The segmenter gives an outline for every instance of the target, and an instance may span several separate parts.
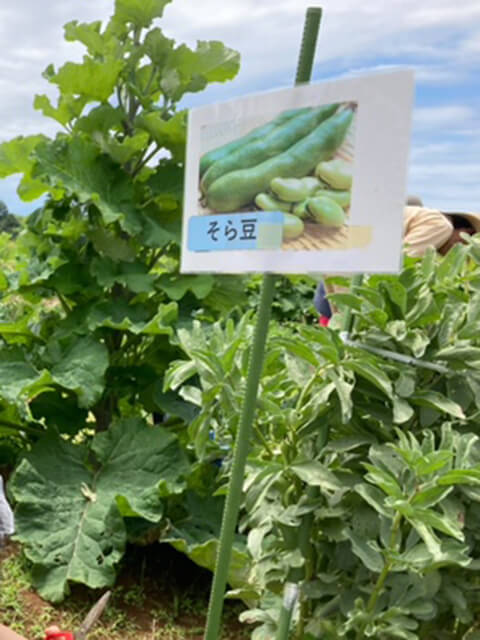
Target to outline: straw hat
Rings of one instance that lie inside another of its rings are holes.
[[[474,228],[476,233],[480,233],[480,214],[469,212],[459,212],[441,211],[444,215],[461,217],[467,220],[472,226]],[[416,206],[423,207],[424,205],[422,200],[417,196],[413,195],[409,195],[406,200],[407,206]]]
[[[472,226],[475,230],[476,234],[480,232],[480,214],[467,212],[456,212],[442,211],[443,214],[452,217],[456,216],[461,217],[468,221]]]

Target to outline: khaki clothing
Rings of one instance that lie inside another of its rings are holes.
[[[404,238],[405,252],[410,256],[415,257],[419,257],[423,256],[427,249],[431,247],[438,249],[446,243],[452,234],[454,227],[448,218],[438,210],[417,206],[407,206],[404,210]]]

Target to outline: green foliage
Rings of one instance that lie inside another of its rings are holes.
[[[45,598],[55,602],[62,600],[68,590],[68,582],[82,582],[93,588],[101,588],[112,584],[115,574],[114,569],[123,553],[126,542],[126,532],[123,517],[139,516],[153,522],[160,520],[162,513],[162,497],[183,490],[182,478],[188,471],[188,464],[175,436],[164,429],[148,426],[136,418],[115,423],[108,431],[96,435],[90,444],[74,444],[50,434],[41,439],[21,462],[9,486],[17,503],[16,515],[17,539],[24,543],[25,554],[34,564],[34,580],[39,591]]]
[[[294,613],[294,638],[367,638],[427,640],[433,637],[456,639],[472,637],[478,616],[478,590],[480,447],[478,410],[479,346],[478,319],[480,275],[480,238],[473,238],[468,246],[458,246],[444,260],[430,253],[422,260],[409,260],[400,276],[371,276],[357,292],[335,296],[340,308],[353,308],[354,322],[351,336],[343,340],[336,328],[342,326],[342,312],[329,329],[300,325],[293,327],[271,323],[246,480],[240,530],[246,533],[251,562],[249,582],[231,592],[256,606],[242,616],[245,621],[259,624],[251,637],[266,638],[275,633],[285,582],[300,585],[300,602]],[[189,429],[190,439],[200,460],[223,459],[221,474],[227,476],[246,375],[247,346],[253,327],[248,314],[237,327],[229,322],[177,334],[186,357],[171,363],[165,377],[165,389],[173,389],[200,409]]]
[[[0,201],[0,233],[4,233],[8,234],[12,237],[16,237],[21,229],[21,224],[17,217],[8,211],[8,208],[3,201]]]
[[[157,393],[165,370],[179,352],[172,340],[175,325],[188,325],[196,314],[215,318],[243,298],[230,292],[239,288],[237,280],[178,274],[182,205],[186,111],[178,108],[178,101],[188,93],[202,90],[211,82],[223,82],[237,75],[239,55],[219,42],[198,42],[194,50],[165,37],[154,21],[162,16],[167,0],[116,0],[114,13],[107,24],[71,22],[65,26],[65,40],[82,44],[87,49],[81,62],[67,62],[57,70],[50,64],[42,76],[59,91],[56,102],[44,95],[35,96],[34,107],[57,122],[60,130],[52,140],[43,135],[16,138],[0,145],[0,178],[20,173],[19,196],[28,201],[45,194],[44,204],[30,215],[13,248],[1,237],[2,269],[0,273],[0,461],[10,464],[17,455],[21,460],[11,485],[17,505],[18,538],[35,564],[38,589],[46,597],[56,601],[63,597],[71,580],[96,588],[111,583],[127,537],[124,519],[142,519],[155,524],[162,517],[163,499],[170,498],[179,510],[189,468],[183,460],[174,430],[181,436],[185,424],[173,415],[167,424],[172,407],[184,401]]]

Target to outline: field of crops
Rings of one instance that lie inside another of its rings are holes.
[[[20,192],[27,201],[45,194],[44,204],[27,218],[18,238],[0,235],[0,471],[8,477],[7,494],[15,510],[16,537],[1,554],[0,622],[36,638],[49,623],[74,628],[85,611],[104,589],[113,587],[113,603],[95,632],[98,637],[201,638],[244,391],[259,291],[259,277],[180,275],[179,266],[186,113],[178,105],[184,95],[233,78],[239,69],[238,54],[217,41],[199,41],[195,49],[170,41],[152,21],[162,16],[164,1],[118,0],[108,25],[69,23],[65,35],[87,47],[84,61],[49,70],[45,77],[60,91],[57,105],[38,95],[34,106],[63,128],[53,139],[33,134],[0,144],[0,175],[22,174]],[[312,304],[315,281],[305,276],[278,279],[237,529],[228,576],[228,599],[223,638],[275,639],[285,584],[297,585],[299,598],[293,614],[292,637],[298,640],[393,640],[474,640],[479,638],[480,468],[480,240],[474,236],[441,258],[433,250],[420,259],[407,258],[399,276],[370,276],[359,286],[331,296],[338,310],[328,328],[318,326]],[[347,342],[339,334],[346,314],[354,320]],[[298,187],[298,183],[269,182],[273,189]],[[348,288],[350,281],[336,277],[335,282]]]

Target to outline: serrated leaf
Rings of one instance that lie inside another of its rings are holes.
[[[152,112],[142,116],[137,119],[137,126],[144,128],[160,147],[169,149],[172,153],[172,156],[175,161],[182,161],[184,157],[186,138],[186,110],[177,112],[173,117],[165,120],[161,112]]]
[[[68,144],[61,137],[48,144],[44,143],[37,146],[35,150],[38,162],[34,169],[33,175],[44,180],[54,187],[60,185],[70,193],[76,196],[81,203],[95,203],[102,215],[106,225],[118,221],[125,231],[134,234],[142,231],[142,220],[133,203],[135,199],[133,185],[124,172],[108,158],[99,155],[99,149],[88,140],[78,137],[72,137]]]
[[[172,0],[115,0],[115,5],[114,18],[123,23],[130,23],[139,28],[148,28],[155,18],[161,18],[165,7]]]
[[[102,287],[110,288],[116,283],[122,284],[128,289],[135,293],[149,293],[154,291],[155,275],[148,273],[148,267],[140,262],[124,262],[114,261],[108,258],[94,258],[90,267],[91,273]]]
[[[204,298],[209,294],[213,287],[215,281],[213,276],[209,275],[176,275],[164,274],[158,280],[158,285],[168,296],[171,300],[179,300],[184,297],[189,290],[193,292],[196,297],[200,299]]]
[[[105,372],[109,365],[108,351],[105,345],[90,337],[83,337],[72,342],[62,355],[62,359],[53,366],[51,372],[53,380],[60,385],[75,392],[78,397],[79,406],[83,408],[91,407],[100,397],[103,392],[105,382],[104,378]]]
[[[67,62],[55,74],[50,77],[50,81],[57,85],[62,94],[79,96],[91,101],[106,102],[111,95],[116,85],[119,75],[123,68],[124,64],[122,60],[111,57],[107,60],[101,62],[85,56],[82,63]]]
[[[167,38],[159,28],[154,28],[149,31],[146,36],[144,42],[144,47],[146,55],[150,58],[157,68],[161,68],[165,65],[168,55],[173,48],[174,40]]]
[[[56,108],[52,105],[48,96],[44,95],[36,95],[34,101],[34,108],[42,112],[44,116],[52,118],[64,126],[68,124],[74,119],[79,117],[88,100],[83,96],[77,97],[67,94],[63,94],[58,98],[58,103]]]

